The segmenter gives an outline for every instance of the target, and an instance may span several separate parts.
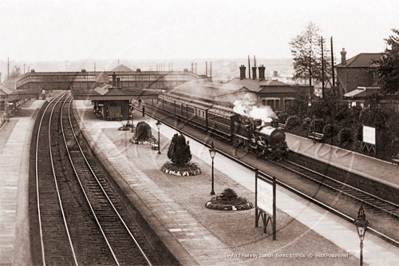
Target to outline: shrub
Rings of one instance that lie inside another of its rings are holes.
[[[172,139],[168,152],[168,157],[174,164],[179,165],[183,165],[187,163],[191,160],[192,156],[190,151],[190,147],[186,141],[184,136],[182,135],[175,134]]]
[[[226,201],[230,201],[237,198],[237,195],[235,191],[229,188],[226,188],[221,194],[221,199]]]
[[[307,118],[304,119],[302,125],[302,129],[306,131],[310,130],[309,129],[310,124],[311,120],[308,116]]]
[[[285,125],[286,130],[291,130],[301,125],[301,121],[298,116],[294,115],[295,116],[289,116],[286,121],[286,127]]]
[[[358,141],[363,141],[363,126],[361,125],[357,127],[357,129],[356,136]]]
[[[328,124],[324,126],[322,133],[323,133],[325,138],[329,138],[335,136],[337,134],[337,130],[332,124]]]
[[[338,138],[340,143],[347,141],[351,142],[353,141],[352,134],[352,130],[349,128],[343,128],[339,131],[338,136]]]
[[[337,113],[335,115],[335,119],[339,121],[344,120],[350,117],[352,113],[351,109],[346,105],[342,106],[339,106],[337,107],[338,109]]]
[[[312,132],[316,132],[320,133],[323,132],[323,128],[325,127],[325,122],[321,119],[315,119],[311,121],[309,126],[309,130]]]
[[[285,112],[280,112],[278,113],[277,114],[278,118],[278,122],[284,124],[285,124],[287,119],[290,116]]]

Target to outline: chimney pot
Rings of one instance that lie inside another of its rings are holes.
[[[341,52],[341,63],[342,65],[346,65],[346,55],[347,51],[346,53],[345,48],[343,48]]]
[[[260,81],[265,79],[265,71],[266,67],[265,69],[264,65],[261,65],[258,67],[259,71],[259,79]]]
[[[246,67],[243,65],[241,65],[240,68],[240,80],[245,79],[246,78],[245,73]]]
[[[257,78],[257,67],[255,66],[256,67],[252,67],[252,76],[253,80],[256,80]]]

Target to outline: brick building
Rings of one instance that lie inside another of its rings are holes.
[[[338,87],[341,94],[344,94],[352,91],[360,87],[376,87],[377,77],[375,71],[379,66],[372,61],[379,60],[383,53],[361,53],[347,60],[346,57],[346,52],[344,48],[341,52],[341,63],[336,66],[337,74]]]

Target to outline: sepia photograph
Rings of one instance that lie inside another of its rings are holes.
[[[0,195],[0,266],[17,265],[224,265],[397,266],[399,260],[399,2],[394,0],[321,0],[251,0],[247,1],[175,0],[86,0],[5,0],[0,3]]]

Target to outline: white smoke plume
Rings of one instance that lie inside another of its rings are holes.
[[[252,99],[251,98],[247,93],[242,100],[236,100],[234,103],[234,112],[235,112],[241,115],[250,117],[254,119],[260,119],[265,122],[271,122],[273,118],[277,118],[277,115],[275,114],[270,106],[265,106],[257,107],[256,104],[256,100]]]

